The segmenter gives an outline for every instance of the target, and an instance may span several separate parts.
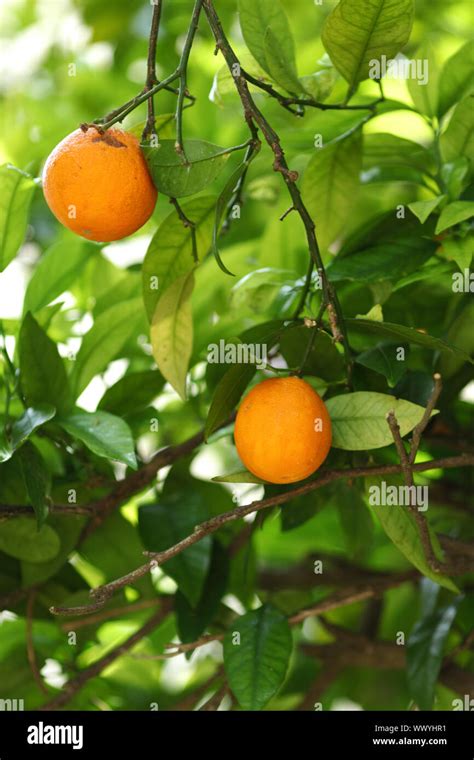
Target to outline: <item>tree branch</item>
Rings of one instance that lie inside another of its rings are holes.
[[[91,591],[91,595],[95,601],[91,605],[91,611],[95,611],[101,606],[117,591],[127,585],[133,584],[153,569],[163,564],[206,536],[216,532],[225,525],[240,519],[252,513],[284,504],[292,499],[310,492],[339,479],[367,477],[382,474],[399,474],[402,470],[401,465],[383,465],[321,472],[320,477],[297,488],[266,499],[239,506],[232,510],[220,514],[195,527],[194,532],[168,549],[157,553],[147,552],[150,558],[148,562],[123,576]],[[474,455],[463,455],[413,464],[413,471],[423,472],[439,468],[472,466],[474,462]],[[87,605],[80,608],[51,608],[51,613],[64,615],[87,614]]]

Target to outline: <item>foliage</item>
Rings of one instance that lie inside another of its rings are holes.
[[[311,694],[325,709],[355,703],[366,709],[447,709],[474,677],[472,634],[474,615],[471,502],[473,340],[470,267],[474,248],[474,88],[468,2],[411,2],[343,0],[322,5],[300,0],[206,2],[191,24],[192,3],[163,2],[157,50],[154,136],[143,88],[151,11],[148,2],[71,0],[58,20],[55,3],[7,2],[5,51],[14,58],[2,83],[0,252],[0,600],[5,613],[0,620],[0,698],[22,698],[30,710],[44,703],[70,709],[171,709],[212,699],[227,709],[297,709]],[[106,245],[87,242],[62,229],[48,210],[39,185],[42,165],[57,142],[82,123],[119,122],[139,136],[159,197],[152,219],[130,239]],[[325,399],[333,424],[333,448],[323,468],[311,479],[290,487],[264,484],[242,469],[233,445],[232,418],[243,394],[257,381],[289,371],[301,373]],[[429,510],[372,503],[369,488],[382,485],[427,487]],[[401,54],[406,62],[428,63],[429,78],[372,76],[371,65]],[[345,660],[326,682],[327,649]],[[86,669],[116,648],[113,662],[88,673]],[[372,653],[373,640],[386,642],[387,662]],[[360,656],[345,676],[350,648]],[[226,354],[209,359],[222,342]],[[127,640],[144,626],[136,644]]]

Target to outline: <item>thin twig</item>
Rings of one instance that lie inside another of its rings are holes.
[[[434,383],[434,387],[427,404],[422,419],[414,429],[412,433],[411,442],[411,450],[408,458],[410,465],[415,461],[422,435],[430,421],[433,412],[442,390],[442,382],[440,373],[436,373],[433,377]]]
[[[199,19],[203,3],[203,0],[196,0],[194,6],[190,24],[183,48],[179,66],[179,82],[178,95],[175,115],[176,121],[176,136],[175,147],[178,154],[182,156],[185,163],[186,157],[183,141],[183,131],[182,120],[184,99],[187,93],[187,68],[190,54],[196,32],[198,27]]]
[[[149,40],[147,63],[147,72],[145,88],[146,91],[150,90],[157,82],[156,73],[156,52],[158,35],[162,9],[162,0],[157,0],[153,5],[153,12]],[[155,126],[154,97],[153,96],[148,99],[147,106],[147,118],[142,135],[142,142],[151,136],[156,135]]]

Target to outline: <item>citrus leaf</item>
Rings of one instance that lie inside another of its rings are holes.
[[[388,384],[393,388],[407,370],[405,359],[408,349],[408,345],[387,344],[383,343],[358,355],[355,361],[359,364],[368,368],[386,377]],[[402,359],[398,359],[400,347],[403,349]]]
[[[334,241],[341,231],[352,208],[359,188],[359,175],[362,159],[362,133],[359,129],[355,133],[343,139],[337,140],[316,151],[303,174],[302,189],[303,197],[310,213],[315,221],[321,246],[325,248]]]
[[[21,448],[18,454],[23,480],[28,496],[30,502],[33,507],[37,520],[38,530],[43,526],[48,514],[48,506],[47,499],[50,480],[49,475],[44,462],[41,456],[37,450],[31,443],[28,443]]]
[[[49,337],[31,314],[27,313],[23,320],[19,335],[19,352],[20,380],[23,393],[28,403],[34,405],[45,403],[55,407],[61,412],[65,411],[70,408],[72,401],[70,386],[63,361],[60,356],[56,345]]]
[[[250,160],[245,160],[237,167],[228,180],[220,194],[217,200],[212,238],[212,251],[221,270],[231,276],[235,276],[225,266],[220,255],[218,245],[218,239],[221,227],[221,222],[224,214],[233,196],[237,184],[250,164]]]
[[[178,198],[196,194],[214,181],[223,168],[228,158],[229,152],[219,146],[200,140],[186,140],[183,145],[186,161],[176,150],[174,140],[163,140],[158,148],[144,146],[143,151],[152,175],[154,183],[159,191],[172,198]]]
[[[164,377],[184,400],[186,396],[186,377],[190,358],[192,353],[193,333],[191,298],[194,285],[194,276],[192,271],[177,278],[165,292],[158,303],[154,313],[151,328],[151,339],[153,355],[160,371]]]
[[[409,76],[407,79],[407,87],[415,107],[419,113],[425,114],[431,118],[435,117],[438,108],[439,88],[438,84],[440,72],[437,57],[437,51],[429,41],[423,43],[416,53],[416,61],[422,61],[426,69],[426,81],[420,80],[416,77]]]
[[[210,566],[202,588],[201,595],[196,605],[191,605],[185,595],[178,590],[175,599],[175,608],[177,619],[177,627],[180,639],[184,643],[192,642],[199,638],[213,619],[219,608],[220,601],[226,591],[229,573],[229,560],[228,551],[217,541],[213,541]]]
[[[442,664],[445,644],[458,609],[458,603],[453,603],[423,618],[415,625],[408,638],[407,645],[407,679],[411,694],[420,710],[432,710],[436,684]]]
[[[292,649],[292,635],[286,618],[277,610],[269,605],[265,605],[238,618],[232,625],[224,639],[224,665],[230,687],[242,708],[246,710],[261,710],[279,689],[284,682]]]
[[[62,238],[47,249],[40,259],[28,284],[25,296],[23,309],[24,313],[30,311],[34,314],[50,303],[70,287],[83,269],[92,254],[98,251],[98,246],[71,233],[65,232]]]
[[[20,517],[0,523],[0,550],[12,557],[34,563],[46,562],[54,558],[60,550],[60,540],[57,533],[49,526],[45,524],[39,531],[34,520],[27,517]]]
[[[84,336],[72,370],[70,378],[75,398],[79,396],[97,374],[106,369],[109,363],[115,359],[126,343],[138,328],[142,314],[142,306],[141,299],[135,298],[121,303],[115,304],[99,315],[90,329]]]
[[[474,40],[469,40],[451,57],[447,60],[441,72],[439,80],[439,94],[438,113],[441,117],[456,103],[468,95],[474,88],[474,73],[472,62],[474,59]]]
[[[157,304],[162,295],[177,278],[192,270],[195,265],[192,253],[192,242],[190,230],[184,227],[176,211],[172,211],[161,223],[151,241],[143,263],[143,298],[149,321],[151,322]],[[201,260],[207,253],[211,245],[214,213],[216,202],[215,196],[204,196],[182,204],[182,210],[189,219],[194,223],[198,256]]]
[[[205,440],[227,419],[238,403],[243,393],[257,370],[254,364],[247,365],[235,365],[230,367],[218,384],[214,393],[206,421],[205,428]]]
[[[336,448],[353,451],[374,449],[386,446],[394,441],[387,420],[387,415],[390,411],[394,412],[400,427],[400,432],[403,436],[410,432],[420,421],[425,411],[422,407],[401,399],[397,399],[390,395],[372,392],[355,392],[334,397],[328,400],[326,404],[332,423],[332,445]]]
[[[446,197],[446,195],[441,195],[433,199],[425,201],[418,201],[408,204],[408,207],[423,225],[430,215],[440,204]]]
[[[260,0],[256,2],[252,0],[240,0],[238,5],[240,21],[243,37],[250,51],[260,66],[279,84],[290,91],[298,92],[302,89],[297,77],[294,40],[284,11],[279,0]]]
[[[2,188],[0,207],[0,272],[4,270],[16,255],[24,239],[27,226],[29,208],[36,185],[32,177],[26,173],[9,164],[6,164],[0,167],[0,184]]]
[[[105,411],[121,416],[135,412],[148,406],[160,393],[164,384],[164,379],[160,373],[156,370],[144,370],[146,371],[128,373],[106,391],[99,403],[99,408]]]
[[[350,330],[366,333],[373,334],[391,339],[399,339],[405,342],[418,345],[445,353],[450,353],[457,356],[465,361],[471,362],[469,355],[464,351],[455,345],[449,344],[441,339],[432,336],[412,328],[392,323],[356,318],[347,318],[346,322]]]
[[[47,404],[38,404],[37,406],[27,408],[21,417],[13,423],[11,434],[11,443],[14,450],[18,449],[34,431],[54,417],[56,413],[55,407]]]
[[[469,96],[458,103],[454,110],[447,128],[445,132],[441,135],[440,142],[441,151],[443,158],[446,162],[454,161],[460,156],[464,156],[470,161],[471,172],[474,172],[474,96]]]
[[[369,3],[364,0],[341,0],[328,17],[322,31],[322,41],[333,63],[349,84],[349,93],[354,92],[359,82],[369,77],[372,61],[381,59],[383,54],[389,60],[408,42],[414,18],[414,0],[375,0]]]
[[[127,465],[133,469],[137,469],[137,463],[134,448],[134,441],[129,427],[123,420],[114,415],[101,411],[91,413],[77,409],[73,413],[57,419],[58,424],[72,436],[80,440],[92,451],[99,456],[118,461]]]
[[[424,575],[445,588],[459,594],[458,588],[450,578],[442,573],[434,572],[428,564],[420,537],[419,528],[409,508],[404,505],[383,505],[375,503],[369,496],[369,505],[376,515],[389,538],[404,556]],[[431,545],[436,556],[441,560],[441,552],[436,535],[430,530]],[[381,478],[369,478],[365,480],[370,492],[370,483],[380,488]],[[385,476],[385,481],[401,483],[401,478],[389,478]]]
[[[474,217],[474,202],[470,201],[457,201],[446,206],[442,211],[435,230],[437,235],[445,230],[473,217]]]
[[[334,282],[345,280],[374,282],[387,280],[393,282],[420,268],[434,253],[436,249],[436,243],[430,240],[401,238],[397,241],[384,243],[343,257],[336,257],[335,261],[328,269],[328,278]]]

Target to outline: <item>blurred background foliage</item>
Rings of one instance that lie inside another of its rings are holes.
[[[141,459],[163,446],[178,443],[202,428],[219,373],[203,363],[209,343],[231,338],[261,322],[288,317],[294,308],[308,266],[303,226],[295,214],[278,221],[289,205],[284,185],[272,170],[272,155],[266,146],[250,168],[241,219],[233,222],[219,249],[234,278],[226,277],[209,256],[199,269],[193,301],[194,335],[190,396],[185,404],[159,376],[150,353],[147,320],[142,306],[118,353],[90,381],[76,404],[88,412],[101,408],[122,417],[129,424]],[[98,118],[137,94],[144,83],[151,8],[144,0],[1,0],[0,88],[1,92],[0,159],[37,177],[51,149],[80,123]],[[431,197],[423,167],[397,160],[399,145],[385,145],[379,154],[369,136],[385,132],[432,149],[433,124],[416,110],[386,109],[363,127],[367,145],[361,157],[361,188],[348,208],[331,210],[340,223],[338,246],[323,250],[328,264],[337,248],[348,255],[361,249],[361,240],[389,242],[391,237],[430,242],[430,264],[442,274],[396,284],[419,268],[384,277],[334,275],[346,317],[368,314],[374,306],[382,306],[384,321],[418,328],[473,352],[470,294],[453,295],[451,283],[459,259],[433,242],[435,217],[422,226],[414,216],[395,222],[394,208]],[[89,588],[116,578],[142,562],[143,545],[161,543],[164,529],[138,521],[139,505],[157,500],[153,490],[134,498],[75,551],[84,520],[50,516],[47,523],[60,539],[60,552],[47,561],[33,562],[0,550],[0,595],[39,584],[34,607],[34,649],[48,685],[56,688],[132,634],[150,614],[146,608],[130,613],[126,606],[176,591],[176,573],[161,572],[122,593],[108,606],[125,608],[118,619],[79,622],[50,618],[50,604],[74,605],[86,602]],[[216,600],[212,631],[219,631],[237,614],[268,600],[286,615],[314,603],[328,592],[328,586],[267,588],[257,578],[268,567],[284,571],[309,556],[326,554],[370,571],[399,572],[411,567],[366,508],[364,491],[349,485],[345,493],[328,488],[294,501],[260,520],[252,538],[214,577],[228,576],[224,597]],[[41,192],[34,193],[26,240],[18,256],[0,276],[0,314],[10,354],[15,355],[26,287],[44,252],[57,243],[66,253],[81,245],[76,274],[56,306],[45,306],[35,315],[68,364],[90,326],[107,311],[111,329],[125,302],[141,299],[141,264],[153,234],[172,209],[162,194],[151,220],[134,237],[103,247],[79,242],[61,228],[47,208]],[[81,709],[171,709],[214,674],[221,655],[219,644],[212,643],[193,654],[163,661],[123,656],[85,685],[67,707]],[[354,389],[390,393],[423,405],[432,388],[432,370],[441,369],[445,381],[440,428],[452,440],[468,438],[472,415],[472,366],[451,356],[413,345],[402,377],[393,380],[362,362],[355,364]],[[204,18],[191,55],[188,82],[196,103],[184,112],[185,134],[226,147],[248,138],[239,100],[229,87]],[[166,505],[166,494],[189,510],[190,529],[203,518],[263,495],[263,486],[208,484],[210,477],[240,468],[228,427],[192,458],[173,468],[159,501]],[[76,488],[83,505],[104,494],[124,468],[89,452],[73,437],[62,450],[50,438],[37,435],[33,443],[48,467],[53,502],[64,503],[71,488]],[[361,124],[361,113],[309,110],[300,120],[260,93],[255,98],[281,137],[291,167],[303,173],[314,155],[314,136],[322,133],[325,144]],[[362,667],[344,669],[323,695],[326,708],[408,709],[413,696],[403,671]],[[411,58],[426,44],[440,66],[467,41],[472,19],[471,0],[417,0],[415,25],[404,54]],[[45,700],[33,678],[26,650],[26,599],[7,605],[0,627],[0,698],[23,698],[30,709]],[[473,538],[472,479],[467,470],[424,473],[416,482],[431,485],[436,496],[429,517],[433,529],[466,539]],[[323,69],[322,23],[336,3],[315,4],[309,0],[283,0],[294,36],[300,77]],[[453,595],[409,582],[386,592],[378,628],[380,638],[392,641],[401,629],[407,636],[422,617],[427,595],[441,608]],[[157,50],[159,78],[177,67],[192,4],[186,0],[166,2]],[[321,662],[295,651],[285,685],[267,707],[293,710],[321,670]],[[19,460],[15,457],[0,466],[0,500],[4,505],[29,503]],[[171,615],[133,651],[152,656],[183,632],[183,622]],[[449,638],[449,647],[455,647],[474,626],[474,595],[471,575]],[[247,57],[234,0],[221,0],[216,7],[237,50]],[[359,602],[326,614],[328,622],[360,631],[368,603]],[[327,642],[332,636],[313,618],[294,635],[297,641]],[[385,82],[385,96],[413,108],[412,97],[404,81]],[[339,393],[342,377],[325,378],[320,366],[311,373],[320,392]],[[365,463],[365,454],[331,451],[329,467]],[[239,158],[232,154],[223,175],[201,195],[218,194]],[[450,444],[426,440],[420,456],[451,454]],[[366,351],[380,339],[353,332],[350,343],[356,352]],[[174,112],[175,96],[162,91],[155,100],[158,115]],[[451,709],[454,692],[441,685],[437,686],[435,709]],[[371,454],[370,462],[397,462],[393,446]],[[373,81],[363,82],[357,96],[376,99],[379,91]],[[123,127],[131,128],[145,120],[145,105],[128,116]],[[328,102],[340,102],[346,89],[340,77]],[[244,275],[267,268],[275,270],[260,278],[241,281]],[[455,197],[474,200],[472,180]],[[12,399],[9,415],[21,415],[19,400]],[[473,658],[466,651],[462,665],[472,674]],[[68,644],[67,630],[77,630],[77,645]],[[219,537],[224,545],[236,534],[231,530]],[[344,518],[344,504],[351,506],[349,522]],[[0,403],[4,406],[6,390],[1,384]],[[209,566],[204,563],[199,576],[203,581]],[[161,136],[173,137],[170,124]]]

